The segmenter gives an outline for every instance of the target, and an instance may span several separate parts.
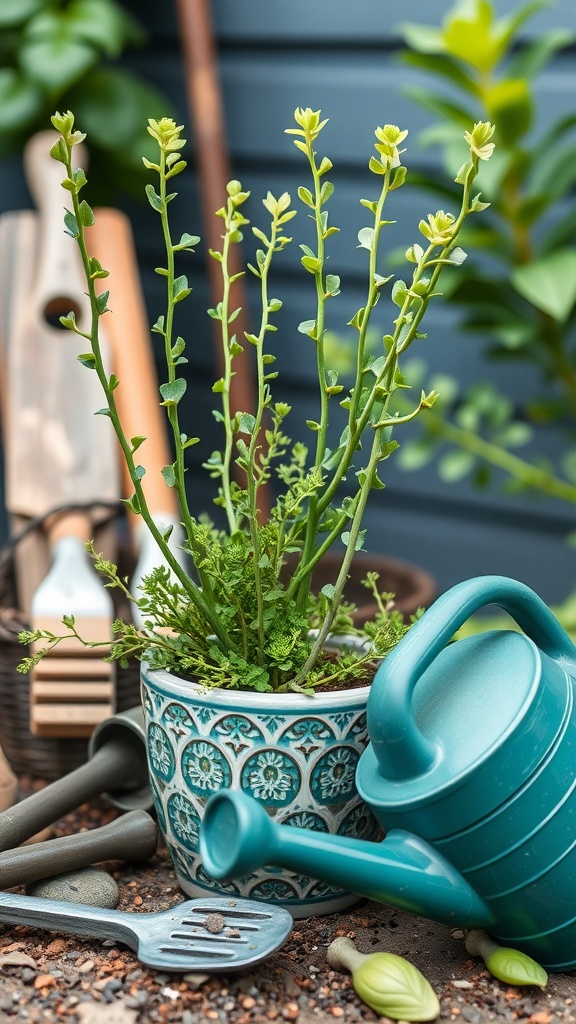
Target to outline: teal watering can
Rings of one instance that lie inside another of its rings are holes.
[[[376,672],[368,704],[368,729],[371,743],[359,761],[357,786],[388,835],[380,844],[275,824],[253,798],[237,791],[219,791],[207,804],[199,845],[205,872],[217,879],[240,877],[265,864],[277,864],[444,923],[486,929],[503,944],[523,950],[552,972],[576,969],[576,713],[574,707],[576,648],[545,604],[525,585],[503,577],[487,576],[465,581],[441,597],[409,632]],[[508,611],[524,632],[494,631],[449,643],[457,629],[481,606],[493,603]]]

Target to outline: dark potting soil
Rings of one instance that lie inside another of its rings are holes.
[[[551,976],[546,990],[508,987],[492,979],[481,961],[470,959],[465,949],[463,932],[406,914],[384,905],[363,901],[346,913],[298,921],[283,948],[251,970],[227,975],[159,972],[143,967],[129,949],[112,943],[0,924],[0,1023],[15,1021],[81,1024],[200,1024],[214,1020],[226,1024],[263,1024],[268,1021],[295,1021],[299,1024],[324,1024],[342,1017],[343,1024],[382,1020],[356,997],[348,976],[328,969],[325,953],[330,942],[339,935],[349,935],[363,953],[384,949],[406,957],[424,973],[438,994],[442,1008],[439,1020],[480,1024],[490,1021],[541,1024],[576,1022],[576,973]],[[167,852],[163,847],[147,865],[107,864],[121,892],[120,909],[136,913],[168,909],[185,898],[176,881]],[[94,801],[58,822],[53,833],[61,835],[105,824],[117,815],[104,801]],[[23,794],[38,786],[29,779],[22,779]]]

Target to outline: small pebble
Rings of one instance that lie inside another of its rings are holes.
[[[200,973],[184,973],[183,979],[191,989],[196,989],[209,980],[209,975]]]
[[[95,868],[86,868],[77,871],[64,873],[34,882],[26,887],[27,895],[95,906],[112,909],[118,906],[120,896],[118,886],[112,877],[105,871]]]
[[[82,964],[78,965],[78,969],[79,973],[84,974],[91,972],[96,966],[95,961],[91,959],[86,959]]]
[[[212,913],[207,915],[204,923],[207,931],[214,934],[222,932],[225,926],[225,920],[221,913]]]

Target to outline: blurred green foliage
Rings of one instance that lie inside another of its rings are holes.
[[[50,115],[56,107],[73,108],[83,131],[89,133],[90,143],[92,194],[99,202],[111,198],[119,188],[141,194],[144,178],[142,154],[153,153],[153,143],[146,131],[148,117],[160,117],[170,112],[168,103],[152,86],[122,66],[119,61],[125,49],[146,43],[145,33],[136,19],[115,0],[0,0],[0,159],[20,150],[25,140],[37,130],[50,127]]]
[[[576,476],[576,460],[572,454],[563,459],[560,478],[550,484],[557,473],[544,459],[531,463],[506,457],[506,450],[525,443],[539,424],[559,422],[572,432],[576,423],[576,206],[572,195],[576,182],[576,111],[560,117],[538,117],[534,82],[556,54],[575,42],[573,33],[558,27],[526,37],[523,26],[547,4],[541,0],[520,5],[510,14],[498,19],[492,0],[457,0],[439,27],[406,22],[399,29],[409,48],[400,55],[403,62],[427,77],[426,84],[412,83],[405,92],[439,119],[421,134],[422,144],[439,146],[446,169],[452,166],[463,125],[488,118],[496,125],[494,158],[481,166],[478,182],[490,206],[481,222],[465,229],[462,243],[472,254],[462,271],[443,291],[462,311],[462,327],[478,336],[491,358],[531,362],[539,371],[543,392],[514,399],[498,394],[490,382],[479,383],[464,394],[451,390],[455,410],[451,429],[437,413],[422,423],[429,433],[400,455],[405,468],[418,468],[435,454],[439,440],[452,446],[439,460],[440,475],[449,483],[472,472],[479,486],[489,482],[491,465],[509,472],[513,488],[535,487],[572,501]],[[442,196],[449,203],[457,197],[457,187],[441,166],[410,175],[410,182]],[[442,414],[448,425],[450,410],[445,402]]]

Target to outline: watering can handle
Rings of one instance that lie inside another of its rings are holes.
[[[373,749],[383,775],[390,779],[405,780],[424,774],[432,768],[440,753],[436,746],[423,736],[415,722],[412,707],[412,697],[416,682],[471,615],[487,604],[496,604],[508,613],[535,644],[549,657],[563,665],[571,675],[576,675],[576,648],[558,621],[542,600],[527,586],[510,578],[499,576],[480,576],[460,583],[439,598],[413,627],[376,673],[368,704],[368,727]]]

